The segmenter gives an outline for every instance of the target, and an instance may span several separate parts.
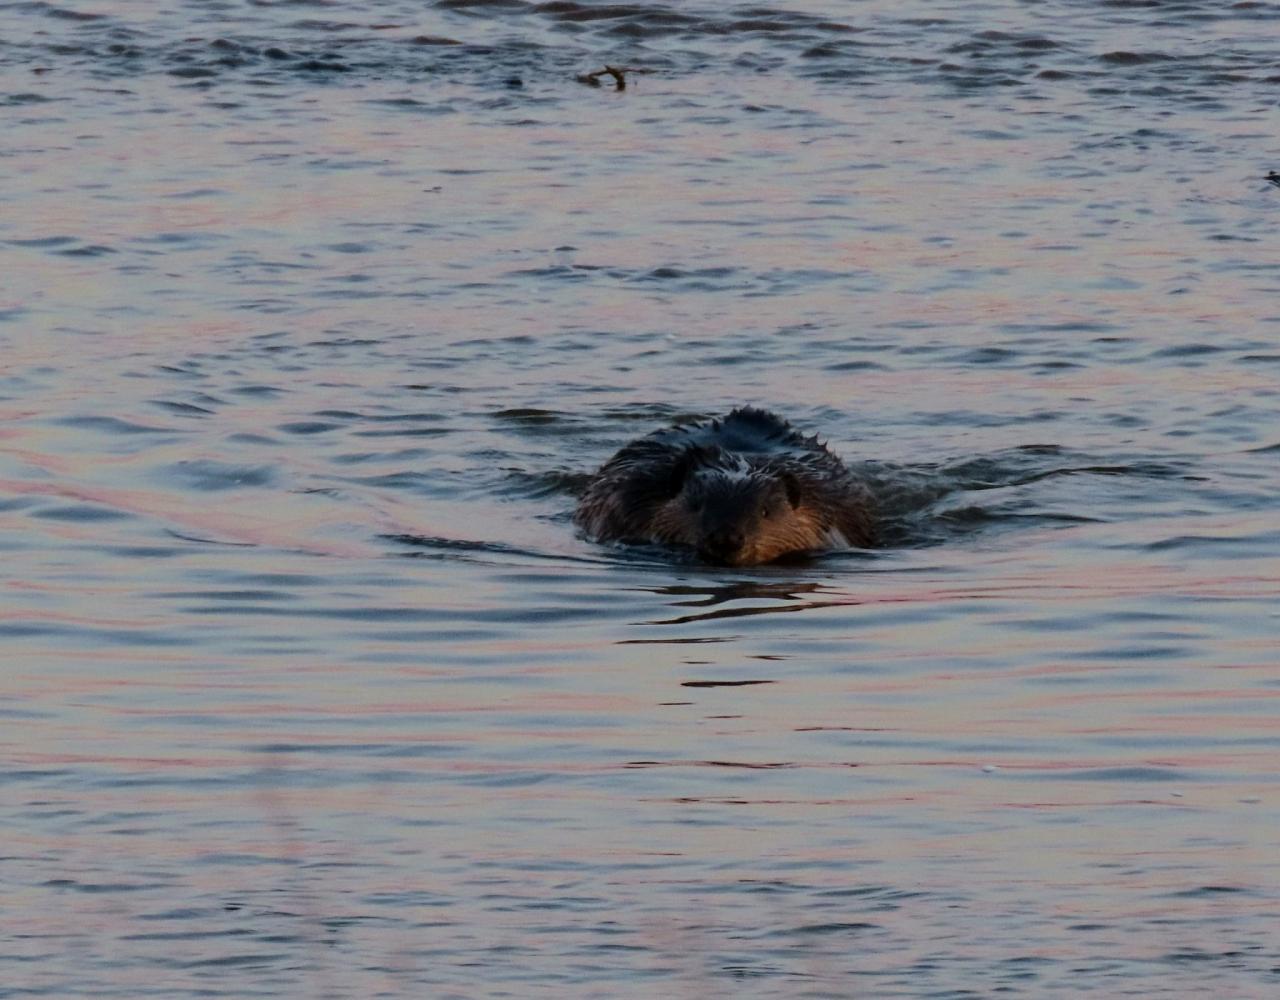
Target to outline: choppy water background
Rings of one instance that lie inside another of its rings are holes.
[[[1280,191],[1261,178],[1280,163],[1280,10],[1266,2],[778,2],[762,5],[486,1],[49,3],[0,3],[0,929],[0,997],[695,997],[1276,996],[1280,988],[1280,256]],[[892,546],[796,566],[720,572],[578,540],[568,518],[581,477],[637,433],[746,402],[773,406],[865,470],[886,498]],[[625,92],[574,81],[606,63],[634,67]]]

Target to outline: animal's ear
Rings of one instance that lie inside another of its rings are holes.
[[[780,478],[786,492],[788,500],[793,508],[799,507],[802,497],[803,488],[801,483],[797,476],[787,470],[781,473]]]

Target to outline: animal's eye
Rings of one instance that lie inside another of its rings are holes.
[[[761,516],[766,519],[770,518],[772,513],[772,508],[767,504],[761,507]]]

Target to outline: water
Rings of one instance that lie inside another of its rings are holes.
[[[0,638],[0,889],[0,997],[653,997],[1274,996],[1280,987],[1280,642],[1278,205],[1277,9],[1261,3],[778,2],[770,6],[485,2],[91,4],[0,5],[0,104],[5,118],[0,223]],[[722,571],[575,538],[569,516],[584,476],[634,435],[745,402],[770,406],[825,438],[878,488],[889,545],[794,566]],[[626,67],[625,91],[574,80],[607,64]]]

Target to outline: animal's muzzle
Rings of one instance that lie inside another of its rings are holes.
[[[732,566],[742,564],[745,560],[745,547],[746,541],[744,533],[733,531],[726,531],[707,536],[698,550],[701,557],[706,561],[714,564]]]

